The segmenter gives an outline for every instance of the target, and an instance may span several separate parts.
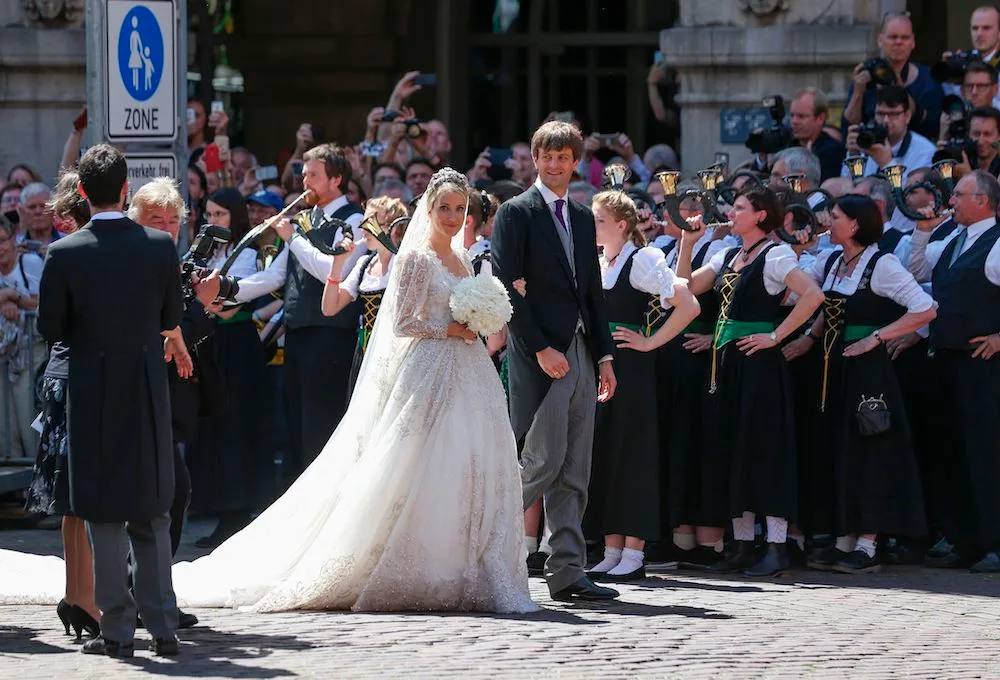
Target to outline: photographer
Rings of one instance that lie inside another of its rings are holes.
[[[821,181],[840,175],[846,147],[823,130],[828,118],[828,102],[825,93],[816,88],[810,87],[798,92],[790,105],[790,123],[795,145],[809,150],[819,158],[821,170]]]
[[[899,163],[910,169],[930,165],[935,152],[935,145],[922,135],[907,129],[914,113],[910,107],[911,99],[903,88],[894,86],[878,89],[875,121],[864,126],[852,125],[849,129],[846,146],[848,154],[854,155],[864,152],[868,155],[864,175],[873,175],[881,168],[894,163]],[[840,175],[847,177],[851,175],[845,166]]]
[[[942,54],[942,61],[932,69],[932,74],[936,69],[946,79],[957,80],[956,70],[964,75],[973,64],[982,63],[994,69],[1000,64],[1000,9],[993,6],[981,6],[972,13],[970,23],[970,35],[973,49],[969,52],[947,51]],[[945,94],[959,94],[959,88],[955,82],[944,82],[942,86]],[[981,102],[972,103],[973,109],[989,105],[1000,107],[1000,102],[987,103]],[[968,101],[963,79],[961,96]],[[995,90],[991,99],[996,96]]]
[[[853,81],[848,90],[848,103],[844,110],[841,126],[842,130],[872,119],[877,103],[877,92],[886,87],[903,86],[910,99],[907,109],[911,111],[908,123],[910,129],[928,137],[936,136],[943,95],[942,87],[931,75],[927,66],[911,62],[910,58],[915,47],[915,40],[912,23],[907,13],[887,13],[883,19],[878,37],[878,44],[882,57],[859,64],[854,70]]]
[[[969,141],[961,151],[961,161],[955,169],[956,176],[961,177],[977,169],[987,170],[991,175],[996,176],[1000,173],[1000,154],[997,150],[996,145],[1000,139],[1000,110],[990,107],[974,109],[969,115]],[[945,147],[948,140],[943,139],[938,142],[939,149]],[[969,152],[974,148],[975,152],[971,157]]]

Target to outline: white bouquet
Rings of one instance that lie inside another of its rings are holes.
[[[451,295],[449,303],[455,321],[465,324],[474,332],[481,336],[486,337],[499,332],[512,317],[513,311],[507,290],[495,276],[482,274],[465,278],[456,285]]]

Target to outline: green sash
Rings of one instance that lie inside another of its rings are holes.
[[[758,333],[771,333],[776,329],[777,325],[772,322],[761,321],[755,322],[747,322],[730,319],[724,319],[720,317],[717,322],[715,330],[715,338],[714,347],[718,349],[723,347],[730,341]]]

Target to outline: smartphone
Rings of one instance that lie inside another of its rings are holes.
[[[196,113],[194,109],[189,107],[187,110],[187,120],[188,124],[193,124],[196,119]]]
[[[263,166],[256,169],[256,178],[261,181],[277,179],[279,175],[276,165],[270,165],[268,166]]]
[[[615,143],[616,143],[621,133],[598,133],[598,136],[604,146],[610,146]]]
[[[211,113],[214,113],[224,111],[224,105],[222,101],[216,101],[211,102]]]
[[[303,161],[292,161],[291,166],[293,176],[297,176],[297,177],[302,175],[303,167]]]
[[[658,50],[654,52],[653,63],[655,65],[661,64],[664,60],[664,56],[662,52]]]
[[[555,113],[554,119],[557,121],[572,123],[575,118],[574,111],[561,111]]]
[[[513,158],[513,151],[509,148],[498,148],[500,149],[490,148],[489,160],[491,164],[488,173],[492,179],[497,180],[512,179],[512,171],[504,165],[506,161]]]
[[[211,173],[215,173],[220,172],[222,168],[220,158],[220,151],[218,145],[212,143],[206,145],[203,156],[205,163],[206,172]]]
[[[436,73],[421,73],[413,78],[413,84],[425,87],[436,87]]]

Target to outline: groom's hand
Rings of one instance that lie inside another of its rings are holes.
[[[550,346],[536,353],[536,358],[543,371],[550,377],[554,379],[560,379],[566,375],[569,369],[568,362],[563,354]]]
[[[598,402],[604,403],[610,400],[613,396],[616,390],[617,382],[611,361],[604,361],[599,364]]]

